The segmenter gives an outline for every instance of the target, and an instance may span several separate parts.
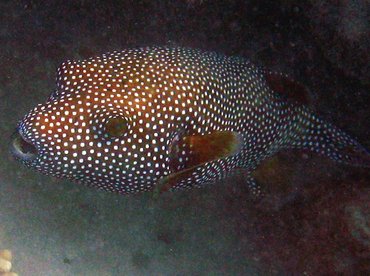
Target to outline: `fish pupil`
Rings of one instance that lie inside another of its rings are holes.
[[[128,129],[128,124],[126,119],[122,117],[117,117],[109,119],[105,126],[105,130],[108,135],[114,137],[120,137],[126,133]]]

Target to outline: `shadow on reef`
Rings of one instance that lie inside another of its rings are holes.
[[[232,216],[235,211],[238,215],[233,218],[238,221],[237,225],[241,240],[241,249],[248,258],[252,258],[262,263],[266,273],[304,273],[304,275],[333,275],[338,273],[348,275],[354,272],[364,275],[370,268],[368,261],[370,254],[370,202],[370,190],[366,182],[370,175],[362,169],[352,169],[347,173],[329,160],[324,160],[316,156],[309,156],[304,153],[284,152],[264,162],[255,174],[256,179],[266,187],[266,197],[255,205],[245,197],[245,191],[241,180],[236,189],[230,185],[231,191],[225,198],[225,211]],[[302,163],[302,157],[307,161]],[[301,183],[299,188],[296,183]]]

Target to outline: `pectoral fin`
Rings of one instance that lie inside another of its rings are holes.
[[[154,194],[159,194],[172,188],[182,180],[188,178],[193,172],[197,168],[209,162],[228,157],[238,153],[241,149],[243,141],[241,135],[235,132],[223,132],[219,131],[204,135],[195,135],[179,137],[174,139],[170,147],[170,168],[172,173],[165,177],[161,178],[154,189]]]

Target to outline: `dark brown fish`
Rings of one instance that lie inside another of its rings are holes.
[[[149,190],[157,187],[157,191],[187,187],[197,187],[224,177],[237,169],[244,172],[249,186],[256,195],[261,191],[249,174],[265,158],[284,148],[308,149],[333,159],[353,165],[370,166],[370,155],[359,143],[337,128],[315,116],[308,108],[289,99],[287,84],[295,84],[283,75],[268,72],[243,59],[190,49],[178,48],[154,47],[127,50],[111,53],[81,61],[67,61],[58,68],[57,87],[46,102],[35,107],[19,124],[12,145],[13,154],[28,166],[50,175],[67,178],[104,190],[121,193],[131,193]],[[289,85],[295,92],[300,86]]]

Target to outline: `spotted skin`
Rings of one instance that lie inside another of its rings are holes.
[[[153,47],[126,50],[107,54],[81,61],[67,61],[60,66],[57,73],[57,87],[46,102],[37,106],[24,117],[18,125],[17,132],[23,144],[33,145],[38,153],[30,158],[15,154],[23,163],[46,174],[69,179],[104,190],[124,194],[152,190],[160,181],[177,173],[176,181],[170,185],[170,189],[198,187],[222,178],[240,168],[246,173],[249,185],[255,194],[261,192],[249,174],[262,160],[283,148],[306,148],[340,161],[362,165],[369,165],[369,154],[358,143],[343,132],[318,118],[305,107],[285,99],[270,87],[266,71],[241,58],[229,57],[187,48]],[[212,135],[217,132],[238,133],[241,142],[237,150],[220,158],[201,163],[192,164],[193,145],[186,142],[186,137]],[[123,135],[109,135],[107,125],[114,120],[124,122]],[[176,153],[172,152],[176,141],[178,145]],[[180,174],[186,168],[188,173]]]

